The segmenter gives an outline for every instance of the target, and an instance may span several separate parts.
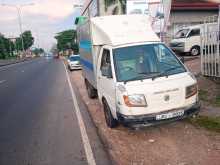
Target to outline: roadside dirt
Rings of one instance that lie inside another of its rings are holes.
[[[88,98],[83,79],[81,75],[81,70],[70,73],[72,82],[76,85],[83,100],[87,106],[101,137],[105,144],[108,151],[115,162],[115,164],[124,165],[205,165],[209,164],[216,165],[220,165],[220,134],[207,131],[201,128],[193,126],[186,120],[172,123],[155,127],[150,127],[136,131],[120,126],[115,129],[110,129],[106,126],[102,107],[97,99],[92,100]]]
[[[215,117],[220,116],[220,101],[216,100],[216,98],[220,97],[220,85],[206,77],[203,77],[201,74],[201,68],[200,64],[201,62],[200,57],[194,58],[196,57],[186,56],[186,61],[185,63],[189,70],[196,75],[198,82],[200,99],[202,103],[202,107],[200,115],[212,117]]]

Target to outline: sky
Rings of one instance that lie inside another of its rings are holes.
[[[56,43],[54,36],[59,32],[64,30],[71,29],[75,28],[74,23],[75,17],[80,14],[80,9],[74,8],[74,4],[83,4],[84,0],[0,0],[0,4],[10,4],[14,5],[35,3],[33,6],[27,6],[22,8],[22,19],[23,31],[27,30],[31,30],[33,35],[35,38],[35,45],[33,46],[38,46],[48,50]],[[0,5],[0,33],[4,34],[7,37],[17,37],[20,33],[18,21],[18,16],[16,8],[5,6]]]

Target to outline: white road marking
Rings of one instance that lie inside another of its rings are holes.
[[[7,81],[5,80],[0,80],[0,84],[4,83],[5,82]]]
[[[77,101],[76,96],[73,89],[68,72],[64,63],[63,61],[63,63],[66,73],[67,78],[71,93],[74,106],[76,115],[77,117],[78,122],[80,129],[82,139],[84,148],[86,155],[88,164],[91,165],[96,165],[95,159],[93,153],[89,140],[88,135],[86,131],[85,125],[80,111],[79,106]]]

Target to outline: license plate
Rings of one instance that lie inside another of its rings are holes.
[[[182,110],[178,110],[180,111],[176,111],[162,114],[158,115],[156,115],[156,120],[163,120],[177,117],[182,116],[184,115],[184,111]]]

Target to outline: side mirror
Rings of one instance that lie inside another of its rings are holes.
[[[179,58],[182,63],[184,64],[185,62],[185,58],[183,57],[181,57]]]
[[[101,72],[103,74],[101,75],[110,79],[111,78],[113,78],[112,73],[111,65],[107,65],[109,66],[102,67]]]

